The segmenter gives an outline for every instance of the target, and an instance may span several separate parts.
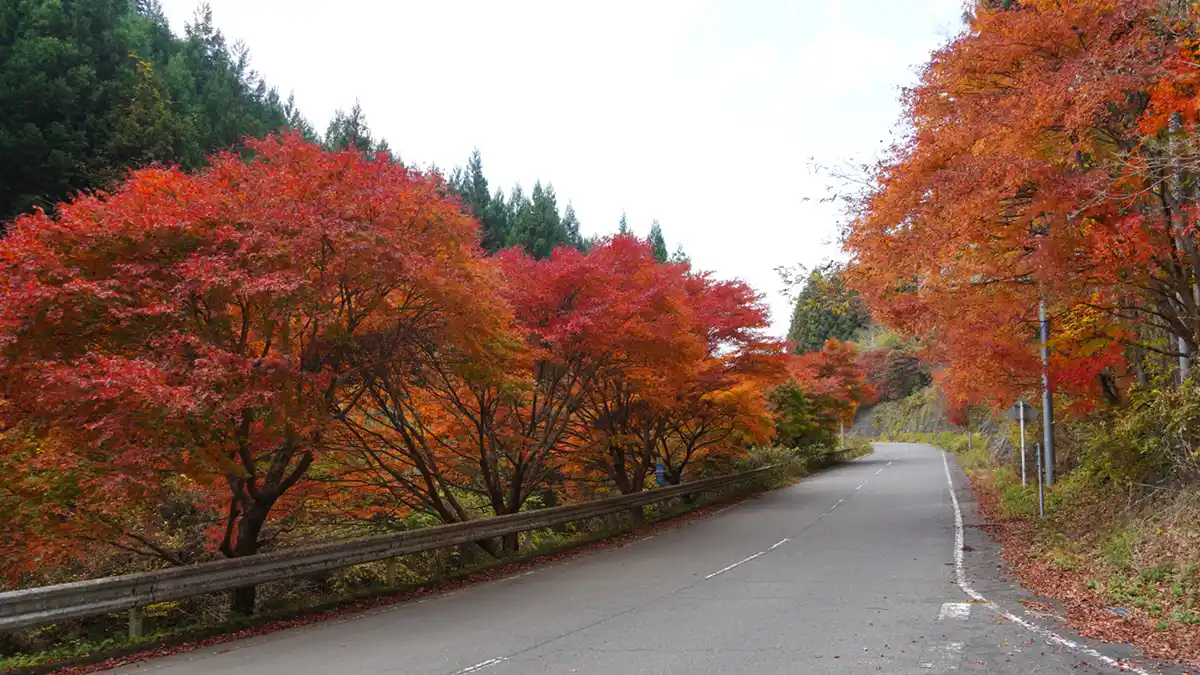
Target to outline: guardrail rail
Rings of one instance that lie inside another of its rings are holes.
[[[142,611],[145,606],[267,582],[279,581],[375,561],[389,560],[389,583],[394,583],[394,560],[399,556],[463,544],[612,514],[674,498],[738,484],[773,469],[766,467],[745,472],[712,478],[617,497],[359,539],[334,541],[253,555],[127,575],[4,592],[0,592],[0,632],[18,630],[66,620],[129,611],[129,635],[139,638],[143,631]]]

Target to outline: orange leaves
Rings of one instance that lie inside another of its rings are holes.
[[[1195,130],[1196,59],[1193,9],[1177,8],[1186,16],[1170,16],[1164,4],[1149,0],[1073,0],[1069,2],[1021,2],[1005,9],[977,9],[967,31],[934,55],[919,85],[904,95],[912,134],[877,171],[877,187],[865,197],[845,243],[856,259],[849,275],[878,318],[923,338],[933,338],[950,368],[943,376],[952,396],[976,402],[991,396],[1007,400],[1037,380],[1034,334],[1038,300],[1048,298],[1052,318],[1069,320],[1086,309],[1097,311],[1087,340],[1059,340],[1058,379],[1076,395],[1097,394],[1096,372],[1119,365],[1122,346],[1157,339],[1155,331],[1167,331],[1194,345],[1197,337],[1180,291],[1195,283],[1192,198],[1175,186],[1188,184],[1195,169],[1193,142],[1166,139],[1172,123],[1190,139]],[[1094,380],[1090,383],[1067,363],[1102,356],[1103,368],[1086,368]]]
[[[839,409],[843,421],[848,424],[853,422],[854,414],[860,405],[873,403],[876,395],[874,388],[867,381],[867,372],[856,348],[851,344],[830,339],[822,351],[789,357],[788,370],[792,378],[806,394],[824,397]]]

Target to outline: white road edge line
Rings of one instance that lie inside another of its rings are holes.
[[[785,538],[775,544],[766,550],[769,551],[774,550],[780,546],[790,541],[790,538]]]
[[[942,451],[944,468],[955,516],[955,542],[954,561],[956,582],[963,592],[995,613],[1039,635],[1050,642],[1093,658],[1117,670],[1136,673],[1140,675],[1153,675],[1148,672],[1104,654],[1096,650],[1059,635],[1050,630],[1021,617],[1008,612],[991,602],[968,583],[965,572],[963,547],[965,538],[961,507],[956,495],[946,452]]]
[[[507,657],[500,657],[481,662],[469,667],[455,672],[454,675],[464,675],[479,671],[507,660]]]
[[[738,502],[724,507],[715,511],[710,515],[716,515],[723,512],[740,505],[745,502]]]

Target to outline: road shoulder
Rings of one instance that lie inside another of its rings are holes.
[[[1082,651],[1090,649],[1135,668],[1166,675],[1186,675],[1189,671],[1186,667],[1144,657],[1142,653],[1129,644],[1103,642],[1083,635],[1068,622],[1061,604],[1033,592],[1021,585],[1004,559],[1002,545],[990,534],[991,526],[979,504],[978,496],[969,479],[951,454],[950,471],[963,519],[963,565],[969,584],[997,608],[996,620],[1005,622],[1004,613],[1020,618],[1080,646],[1077,650],[1050,642],[1043,636],[1027,630],[1029,647],[1064,655],[1073,652],[1084,662],[1091,660]]]

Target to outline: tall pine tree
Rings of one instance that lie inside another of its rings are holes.
[[[562,218],[562,226],[564,231],[566,243],[580,250],[584,250],[583,245],[584,241],[581,234],[579,221],[572,204],[568,203]]]
[[[668,250],[662,232],[661,227],[658,221],[654,220],[652,224],[648,238],[654,257],[660,262],[667,262],[669,255]]]
[[[352,148],[368,154],[373,154],[390,151],[385,140],[375,141],[369,128],[366,116],[357,100],[348,113],[338,110],[328,125],[324,140],[324,145],[331,150],[337,150]]]
[[[561,245],[569,243],[567,235],[557,208],[556,197],[552,186],[544,186],[538,180],[533,189],[529,200],[522,205],[514,220],[509,239],[509,244],[523,247],[528,254],[536,258],[547,258],[554,249]]]

